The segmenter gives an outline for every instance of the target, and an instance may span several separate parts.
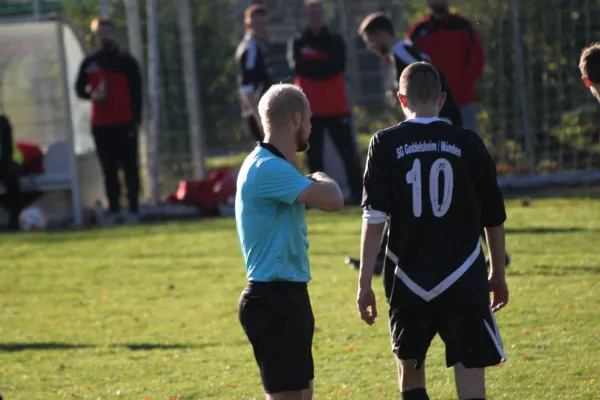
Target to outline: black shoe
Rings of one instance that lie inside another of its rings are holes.
[[[360,262],[359,260],[348,256],[348,257],[345,258],[345,264],[346,264],[352,267],[357,270],[360,269]]]

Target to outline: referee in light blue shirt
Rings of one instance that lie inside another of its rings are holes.
[[[314,329],[314,320],[307,285],[311,278],[310,272],[305,205],[330,212],[340,210],[344,204],[343,196],[337,184],[324,173],[319,172],[306,177],[299,172],[296,152],[307,151],[311,116],[308,100],[300,88],[287,84],[273,85],[259,101],[259,112],[266,137],[245,160],[239,172],[235,207],[237,229],[245,262],[248,282],[239,300],[239,320],[253,348],[265,391],[268,399],[279,399],[283,395],[291,399],[311,399],[314,370],[311,348]]]

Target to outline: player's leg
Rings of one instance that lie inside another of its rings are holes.
[[[403,400],[428,400],[425,384],[425,368],[424,363],[427,351],[436,332],[432,323],[432,315],[425,306],[419,309],[405,309],[391,306],[389,314],[390,328],[393,351],[396,357],[398,368],[399,387]]]
[[[122,133],[122,146],[121,163],[123,170],[127,192],[130,214],[127,220],[131,223],[136,222],[138,218],[139,210],[139,195],[140,187],[138,147],[138,133],[134,127],[127,127]]]
[[[346,174],[351,193],[351,199],[350,203],[356,205],[360,204],[362,196],[362,178],[360,161],[352,126],[351,121],[349,116],[343,116],[341,117],[332,117],[327,120],[329,135],[344,164]]]
[[[263,139],[263,134],[260,129],[258,124],[254,117],[254,116],[251,115],[247,117],[247,122],[250,133],[253,138],[257,141],[262,141]]]
[[[496,365],[504,361],[505,357],[500,336],[493,313],[486,301],[486,304],[449,308],[444,312],[440,312],[440,335],[446,346],[446,361],[448,367],[453,366],[455,370],[455,378],[458,395],[460,400],[468,400],[485,399],[485,381],[484,368]]]
[[[15,230],[19,228],[19,216],[22,208],[20,185],[19,166],[11,160],[0,163],[0,183],[4,186],[6,194],[6,204],[9,215],[9,222],[7,228],[10,230]]]
[[[459,400],[481,400],[485,399],[485,373],[483,368],[467,368],[461,363],[459,363],[454,366],[455,377],[455,381]]]
[[[310,174],[324,170],[324,161],[323,159],[325,124],[322,118],[311,118],[311,133],[309,139],[309,148],[306,153],[307,155],[307,162]]]
[[[111,127],[94,127],[92,131],[95,143],[97,156],[103,173],[106,196],[109,203],[109,219],[113,219],[120,211],[120,199],[121,189],[119,181],[118,172],[119,165],[118,158],[118,152],[115,146],[115,134]]]
[[[312,381],[314,377],[314,369],[312,355],[312,341],[314,330],[314,319],[306,287],[302,288],[285,283],[279,284],[251,284],[242,294],[239,305],[239,319],[253,348],[260,372],[267,399],[303,399],[312,397]]]

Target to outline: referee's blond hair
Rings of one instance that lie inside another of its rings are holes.
[[[272,126],[278,126],[285,123],[291,119],[295,113],[303,113],[309,105],[308,100],[301,88],[295,85],[289,84],[275,84],[269,88],[259,101],[258,109],[263,127]]]

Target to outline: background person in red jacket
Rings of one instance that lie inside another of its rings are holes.
[[[476,82],[483,75],[485,64],[485,57],[482,45],[477,32],[469,20],[461,16],[449,12],[449,0],[427,0],[431,12],[423,19],[418,21],[411,26],[408,32],[408,36],[419,49],[430,56],[434,66],[443,72],[456,101],[461,110],[463,126],[474,131],[478,132],[477,110],[476,105],[477,96],[475,86]]]
[[[362,195],[362,180],[360,163],[351,120],[351,108],[348,100],[344,78],[345,62],[345,42],[339,34],[332,33],[325,24],[326,17],[321,1],[306,1],[307,28],[292,41],[290,41],[288,49],[288,61],[291,68],[295,70],[296,75],[294,83],[301,87],[309,100],[312,114],[311,125],[310,147],[307,152],[308,166],[311,173],[324,170],[324,136],[327,131],[344,164],[351,195],[350,203],[359,203]]]
[[[92,101],[91,114],[92,132],[95,142],[97,154],[103,171],[106,193],[109,203],[109,212],[105,222],[110,224],[119,218],[121,190],[118,173],[121,168],[124,174],[130,213],[125,216],[128,223],[133,223],[138,221],[139,205],[138,128],[141,122],[142,104],[142,81],[138,63],[129,53],[121,51],[117,45],[115,27],[112,21],[102,18],[93,29],[101,47],[98,51],[86,58],[81,65],[76,84],[76,92],[80,98]]]

